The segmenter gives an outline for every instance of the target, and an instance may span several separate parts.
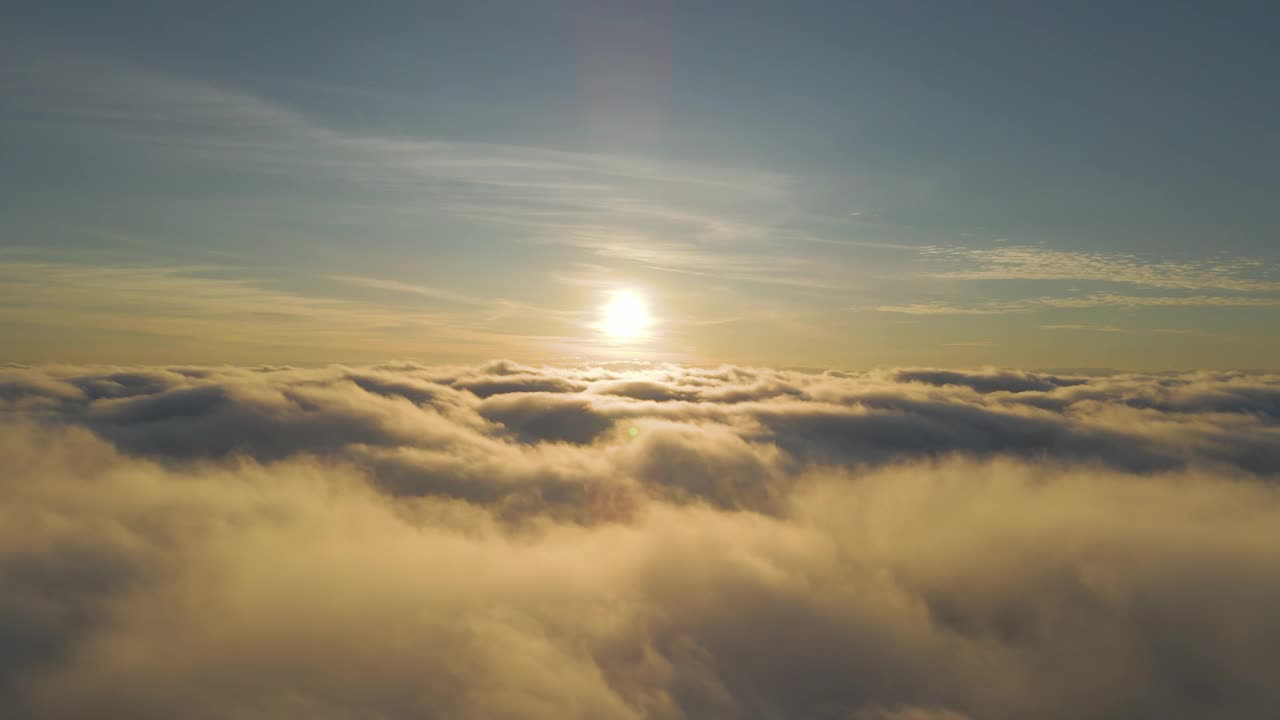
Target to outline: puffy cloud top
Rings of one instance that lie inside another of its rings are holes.
[[[478,367],[428,367],[405,362],[373,367],[2,367],[0,376],[0,715],[39,718],[420,718],[786,718],[895,719],[1138,717],[1274,717],[1280,689],[1272,676],[1280,655],[1280,376],[1243,373],[1083,376],[915,368],[859,373],[637,364],[537,368],[502,360]]]

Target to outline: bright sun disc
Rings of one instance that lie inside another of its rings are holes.
[[[642,334],[648,326],[650,321],[646,305],[641,297],[631,292],[618,292],[604,310],[604,329],[612,336],[618,338],[633,338]]]

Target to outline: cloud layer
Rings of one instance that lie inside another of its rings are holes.
[[[30,368],[0,368],[0,715],[19,717],[94,718],[877,718],[1273,717],[1280,700],[1272,670],[1280,663],[1280,376],[1242,373],[1082,376],[1006,371],[893,370],[859,373],[637,365],[534,368],[502,360],[482,366]]]

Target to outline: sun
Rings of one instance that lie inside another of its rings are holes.
[[[614,294],[612,299],[604,308],[603,328],[611,336],[620,339],[630,339],[642,336],[651,323],[647,307],[643,297],[631,291],[619,291]]]

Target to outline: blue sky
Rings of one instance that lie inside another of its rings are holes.
[[[1272,366],[1280,348],[1280,245],[1276,241],[1280,107],[1275,80],[1277,11],[1265,3],[754,3],[273,3],[47,2],[9,11],[0,52],[5,169],[0,181],[0,332],[12,339],[6,361],[133,362],[351,362],[400,357],[420,359],[616,357],[850,366],[909,364],[1143,367]],[[652,335],[624,342],[600,334],[597,317],[611,293],[626,289],[644,296],[656,321]]]

